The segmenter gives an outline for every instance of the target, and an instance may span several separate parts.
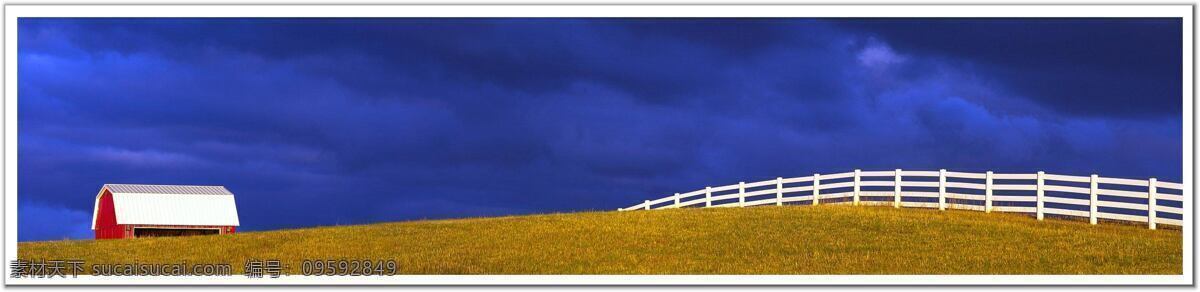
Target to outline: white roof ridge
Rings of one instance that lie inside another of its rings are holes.
[[[168,186],[191,187],[224,187],[220,185],[177,185],[173,184],[169,185],[165,184],[137,184],[117,183],[105,183],[106,186],[114,185],[121,186]]]
[[[113,193],[132,193],[155,194],[188,195],[233,195],[228,189],[223,186],[217,185],[163,185],[141,184],[105,184],[104,187]]]

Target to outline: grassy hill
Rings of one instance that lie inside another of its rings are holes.
[[[247,258],[278,259],[290,266],[290,273],[298,273],[301,259],[396,259],[401,274],[1182,274],[1182,238],[1179,230],[1149,230],[1142,226],[1107,224],[1092,226],[1084,222],[1048,219],[1042,223],[1023,215],[958,211],[841,206],[689,209],[627,212],[598,212],[407,222],[241,233],[233,235],[93,241],[20,242],[17,255],[24,259],[81,259],[92,263],[175,263],[185,259],[190,263],[229,262],[239,274]]]

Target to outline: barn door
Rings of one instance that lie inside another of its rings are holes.
[[[148,237],[186,236],[201,235],[212,235],[219,234],[219,229],[204,229],[182,228],[135,228],[133,236],[137,238]]]

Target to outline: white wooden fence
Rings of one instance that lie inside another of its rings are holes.
[[[1091,225],[1102,219],[1145,223],[1153,230],[1158,224],[1182,226],[1183,184],[1163,181],[1100,177],[1094,174],[1089,177],[1049,174],[1040,171],[1034,174],[1004,173],[974,173],[946,171],[905,171],[897,169],[893,171],[861,171],[790,178],[786,178],[706,188],[653,200],[617,210],[621,211],[700,207],[744,207],[762,205],[817,204],[891,205],[896,208],[911,207],[1029,213],[1042,221],[1046,215],[1089,218]]]

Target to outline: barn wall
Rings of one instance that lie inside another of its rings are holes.
[[[115,212],[112,193],[105,189],[101,196],[96,220],[95,239],[114,239],[125,238],[124,228],[116,223]]]

